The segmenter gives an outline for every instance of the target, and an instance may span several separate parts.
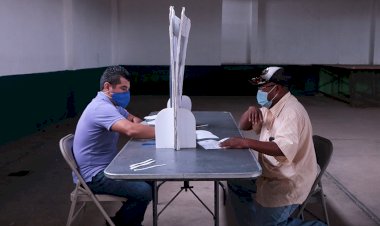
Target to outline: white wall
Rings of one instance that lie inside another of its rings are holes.
[[[62,13],[62,1],[40,0],[20,0],[16,1],[12,0],[2,0],[0,4],[0,75],[17,74],[46,71],[62,70],[65,66],[61,63],[64,61],[63,36],[62,30],[63,26]]]
[[[373,52],[374,58],[373,63],[376,64],[380,64],[380,2],[379,2],[375,0],[373,1],[377,3],[372,6],[373,14],[373,22],[374,20],[373,27],[374,32],[373,30],[374,35],[373,39],[374,39],[373,45],[373,49],[374,53]]]
[[[380,2],[376,0],[211,0],[162,0],[158,1],[144,0],[1,0],[0,4],[0,75],[6,75],[32,73],[107,66],[113,64],[142,65],[169,65],[168,11],[170,5],[174,5],[178,16],[182,6],[186,7],[186,14],[192,21],[186,61],[186,65],[257,64],[380,64]]]
[[[72,46],[68,46],[67,51],[72,51],[72,61],[68,65],[69,69],[90,68],[112,65],[112,54],[111,49],[112,45],[112,15],[111,0],[73,0],[73,14],[72,41],[73,39]]]
[[[158,1],[144,0],[125,0],[120,2],[119,9],[119,45],[117,62],[121,64],[144,65],[169,65],[170,61],[169,54],[169,34],[168,30],[169,22],[169,6],[173,5],[177,16],[180,18],[182,7],[185,7],[185,15],[191,19],[191,27],[187,51],[186,65],[220,65],[221,47],[221,30],[222,4],[221,0],[193,0],[189,1],[183,0],[162,0]]]
[[[221,58],[222,62],[234,63],[239,64],[239,63],[248,64],[250,63],[251,48],[250,50],[252,29],[251,25],[252,5],[252,0],[223,0],[222,27],[222,37],[221,35],[222,47]]]
[[[186,15],[192,20],[192,25],[188,47],[186,65],[221,65],[221,32],[222,0],[194,0],[190,1],[166,0],[159,1],[143,0],[20,0],[1,0],[0,5],[0,75],[6,75],[99,67],[114,64],[147,65],[169,65],[168,13],[170,5],[174,5],[178,16],[180,16],[182,6],[186,7]]]
[[[264,20],[262,24],[265,30],[259,28],[264,34],[260,35],[260,40],[259,51],[253,52],[252,63],[261,63],[292,64],[296,62],[299,64],[365,64],[368,62],[370,9],[368,0],[363,0],[359,1],[353,0],[317,1],[288,0],[286,1],[266,1],[265,9],[265,13],[260,19]]]
[[[0,75],[5,75],[31,73],[95,67],[105,66],[112,64],[111,51],[111,0],[20,0],[16,1],[12,0],[2,0],[0,6]]]
[[[223,63],[278,64],[363,64],[380,63],[380,3],[376,0],[364,0],[360,1],[352,0],[280,0],[224,0],[223,10],[222,39],[222,55]],[[250,32],[250,41],[246,41],[247,32]],[[376,26],[371,31],[371,22]]]

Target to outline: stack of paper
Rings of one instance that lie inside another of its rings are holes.
[[[218,139],[219,137],[210,132],[206,130],[196,130],[196,138],[197,140],[208,139]]]
[[[144,119],[144,124],[151,125],[155,126],[153,125],[155,125],[155,120],[157,116],[158,115],[148,115],[150,116],[145,116]]]
[[[205,130],[196,130],[197,139],[198,141],[197,143],[207,150],[210,149],[220,149],[222,148],[218,145],[222,142],[229,138],[224,138],[220,140],[218,139],[220,138],[209,131]]]
[[[221,149],[221,147],[219,145],[219,141],[215,140],[214,140],[208,139],[210,140],[204,140],[196,142],[203,147],[203,148],[207,150],[212,149]]]

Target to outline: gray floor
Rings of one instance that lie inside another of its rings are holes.
[[[320,95],[307,97],[303,96],[299,98],[308,111],[313,125],[314,133],[331,139],[334,146],[334,153],[326,174],[323,179],[330,217],[331,225],[369,226],[380,225],[380,174],[380,136],[378,132],[380,125],[380,108],[353,108],[344,103]],[[74,131],[77,118],[73,118],[48,127],[42,131],[7,144],[0,146],[0,225],[24,226],[31,225],[65,225],[69,209],[69,194],[73,188],[70,172],[59,152],[58,142],[61,137]],[[191,192],[182,192],[174,202],[160,216],[159,225],[187,226],[192,225],[200,226],[213,225],[213,220],[209,212],[196,200]],[[254,97],[204,97],[194,96],[193,101],[193,110],[217,110],[230,111],[237,120],[241,113],[254,101]],[[134,96],[129,110],[139,116],[162,109],[166,104],[166,97],[160,96]],[[95,207],[91,204],[74,225],[105,225],[104,221]],[[192,182],[195,191],[205,202],[209,207],[213,209],[213,187],[211,182]],[[163,207],[182,185],[182,182],[166,182],[159,190],[159,205]],[[228,225],[235,225],[230,205],[227,200],[227,206],[221,206],[221,226]],[[149,206],[144,222],[145,226],[152,225],[152,212]],[[119,204],[106,203],[106,209],[112,214],[117,209]],[[316,204],[312,208],[319,215],[319,209]],[[120,142],[120,146],[126,142],[128,138],[123,138]],[[244,133],[245,136],[254,137],[251,133]]]

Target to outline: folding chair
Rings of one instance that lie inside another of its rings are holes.
[[[331,156],[333,151],[333,146],[330,140],[323,137],[317,135],[313,135],[313,140],[316,154],[317,162],[320,167],[320,171],[312,186],[311,190],[307,198],[299,208],[299,211],[295,217],[303,219],[303,212],[306,211],[312,215],[320,220],[322,220],[316,216],[312,213],[306,209],[307,204],[318,201],[318,198],[321,202],[324,213],[325,223],[329,226],[329,221],[326,203],[325,196],[323,190],[321,179],[330,161]]]
[[[80,212],[85,206],[87,202],[94,202],[98,208],[105,218],[109,225],[114,226],[114,224],[100,203],[106,201],[119,201],[123,202],[127,200],[126,198],[117,196],[101,194],[94,194],[88,186],[79,172],[78,167],[76,162],[72,151],[74,134],[68,134],[60,140],[59,144],[61,152],[63,156],[70,168],[78,178],[78,182],[75,187],[70,196],[71,198],[71,205],[69,214],[67,222],[67,226],[70,226]],[[75,211],[78,202],[82,202],[82,205]]]

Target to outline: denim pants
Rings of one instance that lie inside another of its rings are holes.
[[[286,226],[284,225],[295,226],[301,225],[304,226],[324,226],[325,224],[319,221],[303,221],[300,219],[294,218],[290,218],[291,214],[297,209],[299,205],[291,205],[279,207],[264,207],[255,201],[252,195],[256,194],[256,187],[255,180],[229,180],[228,183],[228,192],[230,200],[234,210],[236,220],[239,226],[278,226]]]
[[[145,214],[146,209],[149,203],[152,199],[152,186],[148,183],[143,181],[139,181],[117,180],[108,178],[105,176],[103,170],[96,175],[92,179],[92,181],[87,183],[91,190],[96,194],[110,194],[125,197],[128,199],[122,206],[118,211],[113,219],[116,225],[127,225],[140,226]]]

